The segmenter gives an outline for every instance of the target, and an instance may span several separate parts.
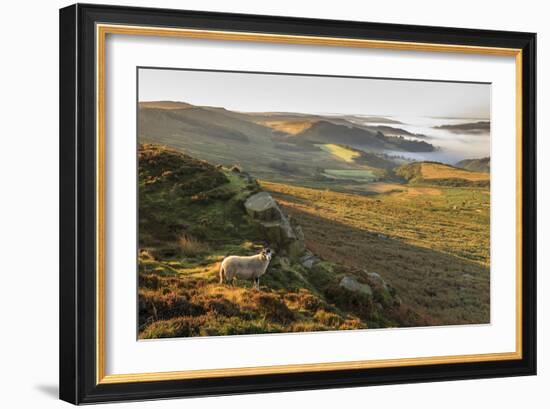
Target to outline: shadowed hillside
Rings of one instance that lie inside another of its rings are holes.
[[[335,124],[329,121],[323,120],[316,123],[301,132],[294,135],[294,140],[302,143],[305,141],[312,143],[329,143],[341,144],[364,147],[380,151],[384,149],[413,152],[430,152],[434,150],[433,146],[423,141],[412,140],[406,139],[400,136],[387,136],[379,130],[371,130],[360,127]]]
[[[477,122],[458,124],[442,125],[434,127],[437,129],[442,129],[450,131],[456,133],[464,133],[477,134],[488,133],[490,130],[490,121],[479,121]]]
[[[353,268],[366,268],[379,273],[395,286],[402,301],[431,324],[485,323],[489,321],[489,192],[483,188],[433,187],[402,187],[395,185],[375,196],[363,196],[261,182],[262,187],[272,193],[282,206],[303,228],[308,248],[333,262]]]

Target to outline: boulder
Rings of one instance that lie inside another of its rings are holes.
[[[305,267],[308,269],[311,269],[315,263],[316,263],[320,260],[308,251],[305,255],[300,258],[300,263]]]
[[[274,221],[281,220],[283,216],[282,212],[276,201],[272,197],[268,192],[260,192],[255,194],[254,194],[247,199],[244,204],[247,214],[255,220],[266,221]]]
[[[366,272],[367,276],[371,282],[375,284],[377,286],[381,287],[385,290],[389,289],[387,284],[385,280],[378,273],[374,272]]]
[[[401,304],[401,300],[397,297],[395,289],[383,279],[381,275],[375,272],[370,272],[364,271],[372,288],[374,291],[374,299],[385,307],[399,306]]]
[[[261,192],[252,195],[245,201],[244,206],[248,215],[253,219],[259,222],[259,226],[262,233],[266,240],[282,255],[288,256],[291,260],[297,260],[304,254],[305,250],[304,236],[300,227],[292,225],[289,219],[282,211],[278,204],[268,192]]]
[[[363,294],[371,297],[373,293],[371,287],[367,284],[360,283],[358,280],[351,276],[345,276],[340,280],[339,286],[351,292]]]

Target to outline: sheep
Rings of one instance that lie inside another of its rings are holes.
[[[220,284],[223,284],[224,280],[231,283],[235,278],[250,279],[254,280],[254,288],[259,289],[259,280],[262,275],[264,275],[271,260],[273,255],[272,249],[266,248],[261,251],[260,253],[253,256],[229,256],[223,259],[220,267],[219,274]]]

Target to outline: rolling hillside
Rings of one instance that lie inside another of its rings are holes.
[[[432,145],[423,141],[412,140],[394,136],[387,136],[382,132],[378,130],[369,130],[361,127],[336,124],[324,120],[315,123],[303,131],[294,135],[294,141],[301,142],[336,144],[350,145],[379,151],[386,150],[392,150],[412,152],[430,152],[435,149]]]
[[[402,138],[413,135],[404,130],[384,125],[380,126],[359,126],[341,117],[322,116],[296,113],[239,113],[222,108],[194,106],[185,102],[163,101],[148,101],[139,104],[139,133],[146,141],[163,143],[177,135],[184,137],[223,138],[233,141],[260,143],[270,140],[280,140],[280,136],[293,136],[297,138],[286,138],[287,143],[311,144],[316,143],[333,143],[353,145],[378,150],[385,149],[414,152],[430,152],[435,148],[426,142]]]
[[[261,186],[272,194],[304,231],[308,248],[328,260],[353,268],[362,268],[379,273],[391,282],[403,302],[431,324],[488,323],[489,319],[490,206],[488,188],[376,184],[380,194],[367,196],[305,188],[260,181]]]
[[[455,166],[461,168],[472,171],[488,173],[490,172],[490,157],[478,159],[467,159],[457,162]]]
[[[243,205],[247,199],[263,190],[256,180],[239,170],[216,166],[162,146],[148,144],[139,146],[139,338],[152,338],[334,330],[419,325],[429,322],[400,302],[393,287],[378,274],[368,274],[365,270],[339,264],[302,248],[294,256],[284,240],[272,235],[273,221],[268,229],[246,211]],[[261,291],[251,289],[251,281],[239,281],[236,286],[218,283],[218,273],[221,260],[227,255],[254,255],[266,244],[275,250],[275,256],[261,280]],[[293,221],[289,221],[296,231],[300,231]]]
[[[194,106],[190,104],[184,102],[170,101],[143,101],[145,102],[140,102],[139,107],[143,109],[143,108],[158,109],[165,109],[169,110],[174,109],[182,109],[193,108]]]
[[[354,163],[364,165],[376,171],[381,169],[386,170],[391,170],[396,167],[396,162],[386,159],[381,155],[366,152],[346,145],[334,144],[324,144],[318,146],[322,149],[326,151],[348,163]]]
[[[286,135],[294,135],[298,134],[311,127],[314,123],[314,121],[308,120],[286,120],[288,121],[280,120],[266,120],[258,122],[262,125],[269,127]]]
[[[395,170],[395,174],[402,177],[410,183],[419,184],[424,183],[451,186],[473,186],[484,187],[489,186],[491,176],[487,173],[470,171],[437,162],[414,162],[400,167]]]
[[[382,153],[386,149],[393,151],[416,151],[433,150],[433,146],[423,141],[408,140],[402,137],[386,136],[381,132],[355,126],[340,117],[326,119],[316,115],[281,113],[242,113],[214,107],[200,107],[182,102],[164,101],[150,101],[139,104],[139,142],[144,143],[162,144],[215,164],[226,166],[236,165],[253,171],[255,177],[267,180],[297,184],[304,186],[339,190],[370,191],[365,184],[388,178],[393,181],[392,169],[399,163]],[[354,160],[342,160],[343,151],[352,152]],[[329,121],[340,121],[338,125]]]
[[[450,131],[454,133],[466,133],[475,134],[488,133],[490,130],[490,121],[479,121],[477,122],[466,123],[458,124],[452,124],[436,126],[435,129],[442,129]]]

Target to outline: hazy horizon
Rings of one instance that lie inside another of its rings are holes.
[[[379,116],[396,118],[411,117],[490,120],[490,84],[477,83],[440,82],[417,80],[382,79],[351,77],[339,77],[212,71],[201,71],[172,69],[140,68],[138,72],[139,87],[138,92],[138,102],[159,101],[178,101],[200,106],[218,107],[240,112],[258,113],[262,112],[331,115]]]

